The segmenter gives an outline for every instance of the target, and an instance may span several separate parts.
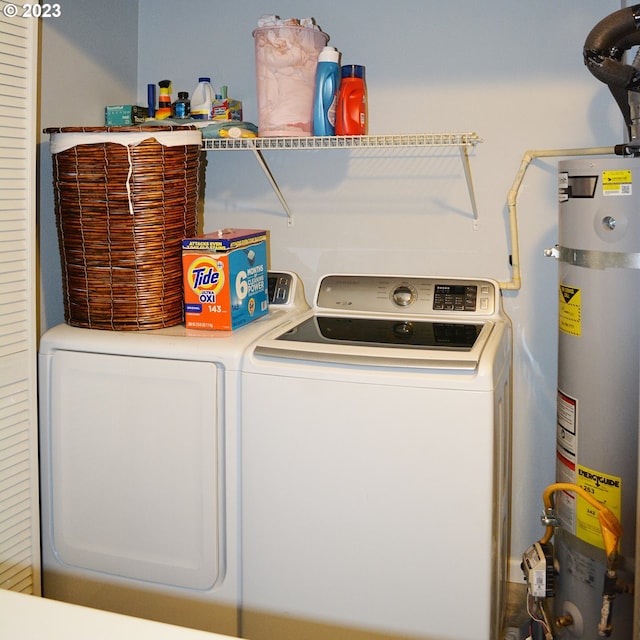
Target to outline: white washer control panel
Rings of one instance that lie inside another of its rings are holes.
[[[411,315],[441,315],[462,314],[466,316],[489,316],[495,314],[500,305],[500,292],[498,286],[492,280],[414,276],[406,277],[367,275],[328,275],[323,278],[318,287],[315,307],[327,310],[372,313],[401,313]]]

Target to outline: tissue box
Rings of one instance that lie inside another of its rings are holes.
[[[229,99],[215,99],[212,104],[212,120],[229,120],[242,121],[242,102],[237,100]]]
[[[217,330],[234,330],[268,313],[267,231],[261,230],[238,229],[226,229],[182,241],[185,323],[187,328]]]
[[[126,126],[142,124],[148,116],[148,108],[134,105],[113,105],[105,107],[105,126]]]

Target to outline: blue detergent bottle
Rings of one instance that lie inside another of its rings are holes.
[[[313,136],[331,136],[335,134],[336,110],[340,80],[339,51],[334,47],[325,46],[319,55],[316,73],[315,91],[313,109]]]

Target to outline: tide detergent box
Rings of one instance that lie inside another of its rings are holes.
[[[215,330],[234,330],[268,313],[267,232],[263,230],[243,229],[223,229],[218,231],[183,240],[182,247],[185,322],[187,328]]]

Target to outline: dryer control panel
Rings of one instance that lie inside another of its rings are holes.
[[[323,278],[319,285],[316,298],[316,307],[329,310],[370,313],[397,313],[401,311],[403,315],[449,315],[461,313],[465,316],[491,316],[500,309],[500,292],[496,283],[491,280],[429,277],[404,277],[365,275],[330,275]]]
[[[280,310],[292,310],[296,309],[301,310],[309,308],[306,301],[303,284],[299,277],[295,273],[285,271],[268,271],[268,298],[269,304]]]
[[[281,272],[270,272],[268,274],[268,300],[269,304],[285,304],[290,301],[290,299],[293,287],[293,278],[292,274]]]

